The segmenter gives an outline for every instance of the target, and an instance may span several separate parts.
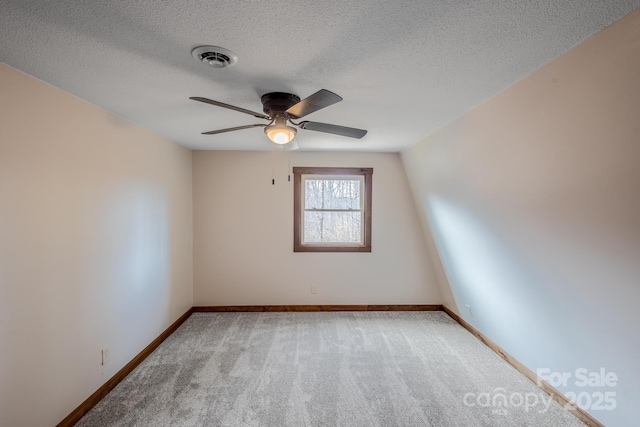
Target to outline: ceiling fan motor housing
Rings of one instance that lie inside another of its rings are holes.
[[[278,92],[266,93],[260,98],[263,105],[263,109],[264,113],[272,117],[273,117],[278,113],[282,113],[300,101],[299,97],[293,94]]]

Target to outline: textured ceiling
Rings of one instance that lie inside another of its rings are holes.
[[[201,96],[261,112],[260,94],[275,91],[293,92],[303,98],[323,88],[339,93],[345,100],[313,114],[305,119],[366,129],[370,131],[361,141],[301,129],[296,139],[302,150],[342,150],[397,151],[412,145],[598,31],[639,7],[640,0],[489,0],[445,1],[441,0],[345,1],[238,0],[230,1],[88,0],[84,1],[0,0],[0,61],[14,67],[188,147],[197,149],[266,150],[273,148],[260,127],[212,136],[199,135],[203,131],[262,122],[250,116],[192,101],[189,96]],[[218,45],[234,51],[240,57],[236,67],[218,70],[197,62],[191,55],[191,49],[202,44]]]

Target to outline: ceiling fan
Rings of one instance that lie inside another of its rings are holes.
[[[343,100],[339,95],[324,89],[322,89],[302,100],[294,94],[279,92],[265,93],[261,98],[264,114],[205,98],[201,97],[193,97],[189,99],[248,114],[261,119],[269,120],[269,123],[253,124],[204,132],[203,135],[210,135],[257,127],[265,127],[264,132],[272,142],[283,145],[291,142],[296,134],[297,130],[294,126],[304,129],[361,139],[368,132],[365,130],[318,122],[304,121],[296,123],[292,119],[298,119]]]

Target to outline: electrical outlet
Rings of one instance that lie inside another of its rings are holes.
[[[110,352],[108,347],[106,347],[101,350],[102,361],[102,365],[106,365],[109,360],[110,354]]]
[[[311,294],[317,294],[317,285],[313,284],[311,286]]]
[[[465,306],[467,309],[470,316],[471,317],[473,317],[473,313],[472,309],[470,305],[466,304]]]

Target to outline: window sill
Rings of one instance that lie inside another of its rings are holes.
[[[371,253],[371,246],[369,245],[314,245],[304,244],[306,245],[294,245],[294,252],[366,252]]]

